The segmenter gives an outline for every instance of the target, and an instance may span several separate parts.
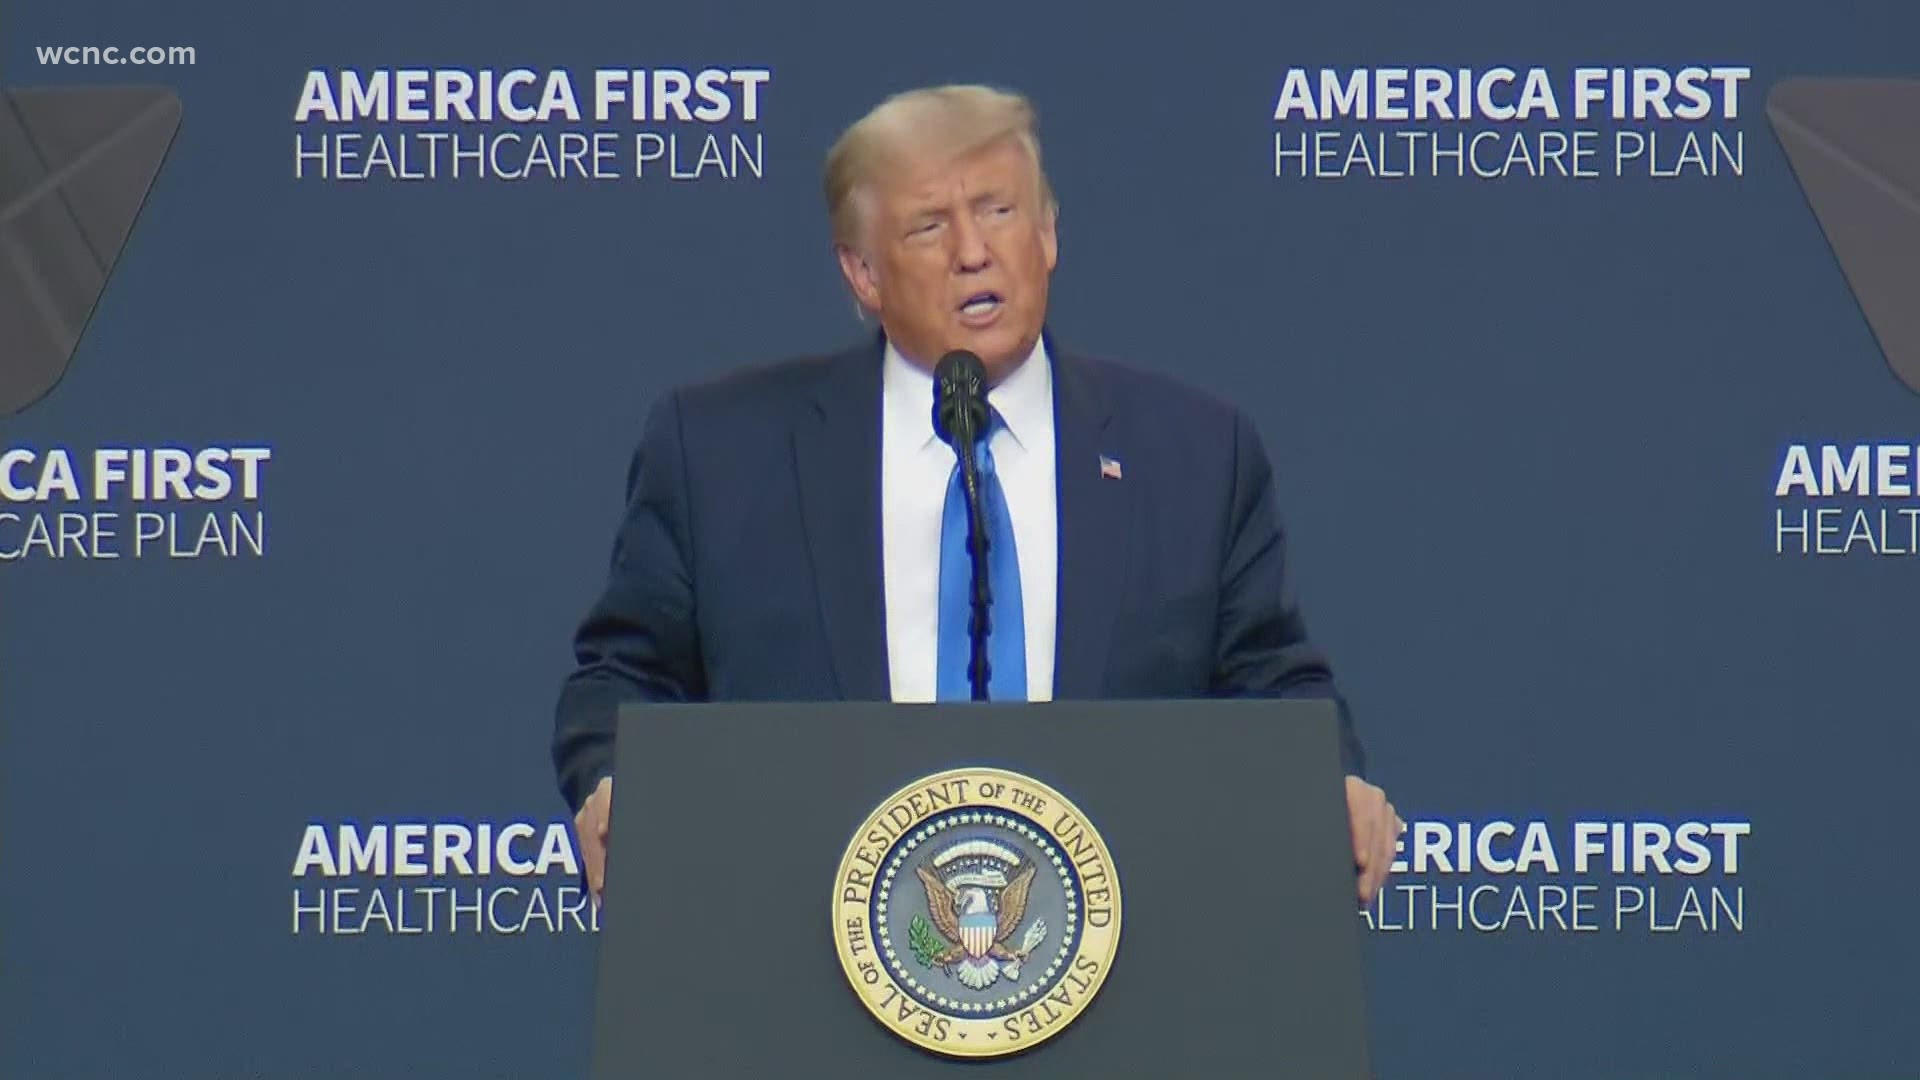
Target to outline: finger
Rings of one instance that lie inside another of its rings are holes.
[[[1360,863],[1361,872],[1357,882],[1357,889],[1361,903],[1371,903],[1384,882],[1386,868],[1391,861],[1392,834],[1390,826],[1392,815],[1382,795],[1365,813],[1367,846]]]
[[[1369,859],[1362,873],[1359,885],[1361,902],[1370,904],[1376,899],[1384,882],[1386,870],[1386,863],[1377,849],[1369,853]]]
[[[1385,884],[1391,872],[1398,832],[1398,817],[1391,804],[1386,804],[1379,819],[1378,840],[1374,870],[1373,892],[1377,893]]]
[[[1374,835],[1377,830],[1377,819],[1373,814],[1362,813],[1355,818],[1355,864],[1358,872],[1356,876],[1356,894],[1363,903],[1371,900],[1372,889],[1369,883],[1374,871],[1376,844]]]
[[[612,787],[612,777],[603,778],[588,802],[594,807],[597,817],[598,834],[604,840],[610,831]]]
[[[1348,800],[1349,808],[1350,832],[1355,866],[1364,866],[1371,847],[1370,829],[1372,824],[1372,816],[1366,811],[1363,796],[1350,791]]]
[[[598,835],[595,825],[595,818],[591,801],[581,807],[573,819],[575,835],[584,857],[585,850]]]
[[[602,888],[605,848],[604,815],[597,813],[596,801],[591,797],[574,818],[575,834],[589,892],[597,897]]]
[[[602,894],[604,887],[604,874],[606,846],[598,840],[584,840],[581,844],[583,861],[585,865],[589,890],[597,899]]]

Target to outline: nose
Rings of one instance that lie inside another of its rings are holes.
[[[956,224],[953,230],[955,268],[959,273],[972,273],[985,269],[992,264],[992,256],[984,231],[969,214],[956,215]]]

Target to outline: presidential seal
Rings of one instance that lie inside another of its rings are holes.
[[[1117,946],[1122,911],[1118,882],[1105,843],[1079,810],[1056,790],[1028,777],[995,768],[965,768],[935,774],[896,791],[860,826],[840,865],[833,902],[833,932],[843,969],[865,1007],[894,1034],[925,1049],[956,1057],[981,1058],[1020,1052],[1055,1035],[1081,1014],[1106,980]]]

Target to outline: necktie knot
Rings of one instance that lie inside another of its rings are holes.
[[[979,430],[975,436],[976,445],[983,446],[988,444],[996,433],[1007,428],[1004,418],[998,409],[990,406],[985,424]]]

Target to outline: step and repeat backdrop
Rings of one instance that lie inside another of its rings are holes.
[[[1913,622],[1920,605],[1920,9],[1909,3],[1433,3],[1076,5],[346,3],[297,7],[40,0],[0,14],[0,678],[0,1074],[12,1077],[573,1076],[586,1067],[597,922],[547,750],[572,630],[601,583],[640,425],[656,395],[683,381],[865,338],[830,253],[820,165],[838,131],[895,90],[982,81],[1029,94],[1062,210],[1050,326],[1063,346],[1174,373],[1245,408],[1273,455],[1307,618],[1351,700],[1373,774],[1409,822],[1393,880],[1361,919],[1375,1056],[1381,1077],[1887,1077],[1920,1075],[1912,982],[1920,951],[1905,793],[1920,752]],[[1286,964],[1261,950],[1262,923],[1289,917],[1248,897],[1191,916],[1245,920],[1248,963]]]

